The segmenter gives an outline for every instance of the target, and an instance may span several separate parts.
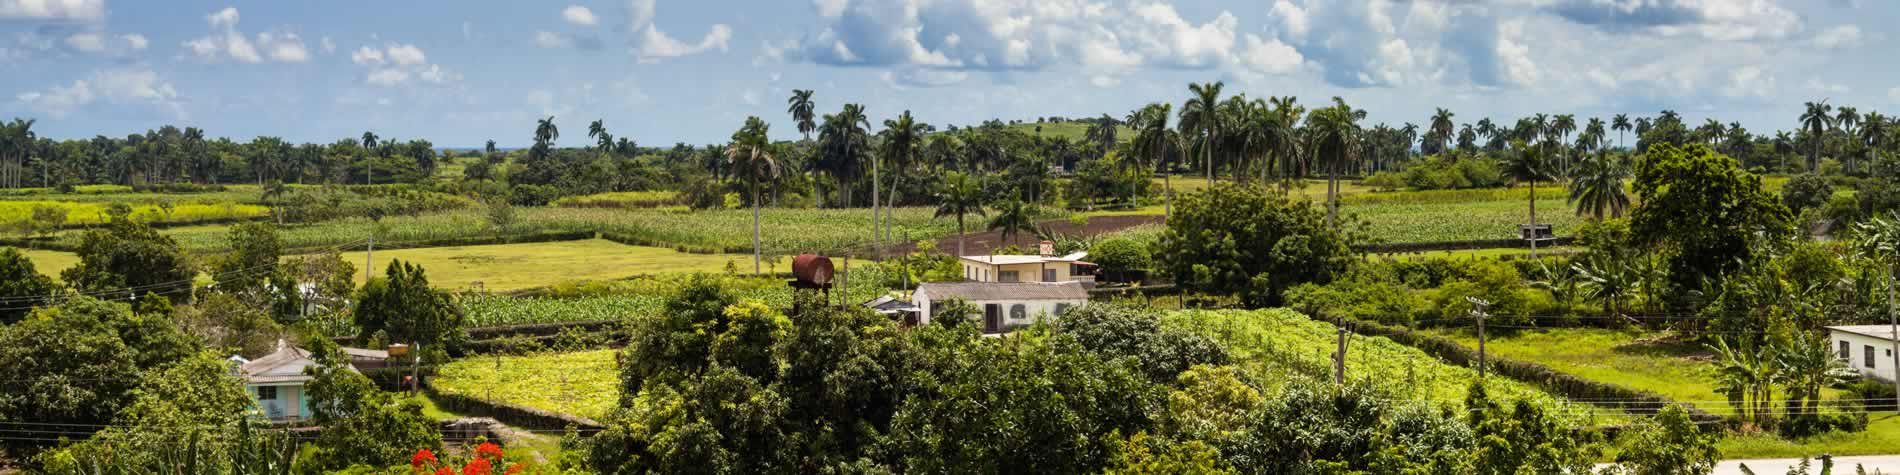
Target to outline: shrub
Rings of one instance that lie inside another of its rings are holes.
[[[1122,237],[1117,237],[1104,240],[1095,244],[1089,251],[1089,260],[1101,265],[1103,269],[1112,275],[1116,275],[1132,271],[1144,270],[1153,265],[1149,249],[1133,239]]]
[[[1832,185],[1828,178],[1813,174],[1803,174],[1790,179],[1782,189],[1781,196],[1783,204],[1795,213],[1811,208],[1817,208],[1827,204],[1833,193]]]

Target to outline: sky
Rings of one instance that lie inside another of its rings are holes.
[[[1226,95],[1297,96],[1304,105],[1322,104],[1337,96],[1369,112],[1368,124],[1426,123],[1434,108],[1448,108],[1460,124],[1488,116],[1504,124],[1533,113],[1572,113],[1584,118],[1675,110],[1693,125],[1707,118],[1740,122],[1754,132],[1791,128],[1808,100],[1900,113],[1899,1],[1887,0],[732,0],[410,0],[400,1],[0,0],[0,118],[31,118],[43,138],[122,136],[169,124],[204,128],[209,136],[242,139],[267,135],[302,142],[328,142],[370,131],[387,138],[429,140],[438,146],[527,145],[537,118],[554,116],[568,146],[583,144],[588,123],[601,118],[610,131],[648,145],[721,143],[751,115],[769,120],[774,139],[798,137],[785,103],[793,89],[812,89],[819,113],[835,112],[846,102],[863,104],[875,125],[906,110],[933,126],[966,125],[993,118],[1120,116],[1149,102],[1183,102],[1190,82],[1223,81]]]

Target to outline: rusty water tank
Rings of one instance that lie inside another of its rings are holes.
[[[834,272],[833,264],[828,258],[812,253],[805,253],[794,257],[792,264],[792,271],[797,283],[817,287],[827,287],[831,285]]]

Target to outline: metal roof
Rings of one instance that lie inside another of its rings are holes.
[[[1049,263],[1070,263],[1087,257],[1087,252],[1078,252],[1063,256],[1017,255],[991,255],[961,256],[961,259],[982,263],[996,265],[1030,264]]]
[[[1042,300],[1085,300],[1089,297],[1087,291],[1080,282],[1069,281],[1052,283],[1038,282],[1016,283],[982,282],[933,282],[921,284],[916,294],[924,294],[935,300],[947,298],[958,298],[973,301]]]
[[[1825,327],[1831,330],[1857,334],[1865,336],[1889,340],[1894,340],[1893,326],[1889,325],[1845,325],[1843,326],[1833,326]]]

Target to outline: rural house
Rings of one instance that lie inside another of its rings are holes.
[[[1095,265],[1080,260],[1087,257],[1087,252],[1079,252],[1063,256],[1051,256],[1050,243],[1045,242],[1042,246],[1044,252],[1040,255],[1000,255],[960,256],[964,280],[979,282],[1060,282],[1077,281],[1091,283],[1095,280],[1091,273]]]
[[[1895,337],[1892,325],[1848,325],[1846,326],[1829,326],[1830,340],[1834,343],[1838,356],[1852,368],[1858,371],[1863,375],[1886,381],[1893,381],[1895,377],[1894,349]]]
[[[1060,282],[934,282],[921,284],[912,295],[912,303],[916,308],[919,324],[928,324],[943,303],[953,299],[960,299],[980,312],[983,318],[983,333],[990,334],[1005,332],[1014,327],[1030,325],[1036,317],[1058,315],[1069,307],[1081,305],[1088,301],[1088,292],[1079,281]]]
[[[280,340],[277,351],[251,361],[235,355],[229,358],[235,364],[234,374],[242,379],[247,391],[254,399],[260,412],[273,423],[291,423],[310,418],[309,402],[303,386],[315,378],[304,370],[318,365],[308,351],[285,344]],[[386,351],[343,348],[344,352],[352,360],[348,370],[357,371],[357,364],[381,366],[388,355]]]

